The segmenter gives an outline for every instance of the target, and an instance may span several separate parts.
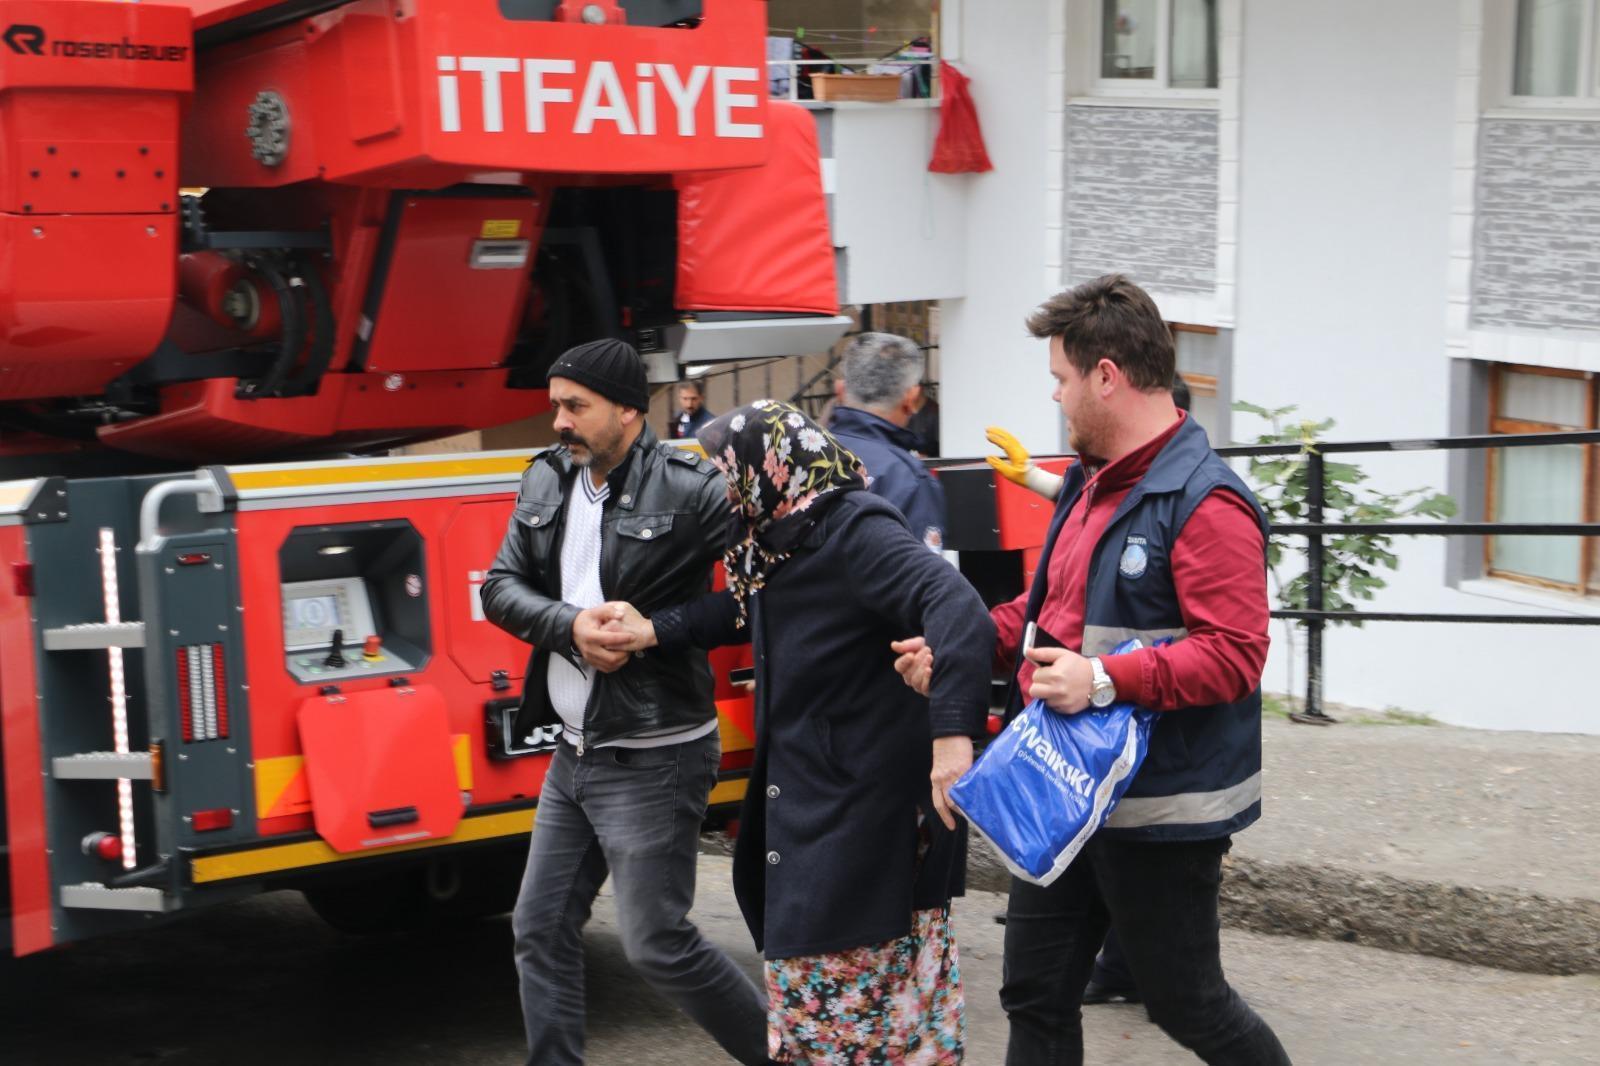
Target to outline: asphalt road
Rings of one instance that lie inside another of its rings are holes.
[[[0,1062],[10,1066],[105,1066],[154,1063],[193,1066],[512,1064],[520,1062],[520,1028],[507,921],[499,918],[450,931],[372,939],[345,937],[322,924],[296,894],[281,893],[191,917],[174,925],[0,964]],[[1297,1063],[1596,1063],[1600,1055],[1600,977],[1546,977],[1500,971],[1346,945],[1232,932],[1226,936],[1226,964],[1236,985],[1277,1028]],[[609,899],[603,898],[588,932],[591,1066],[676,1066],[723,1062],[714,1045],[633,976],[622,957]],[[980,892],[958,905],[957,926],[969,1004],[969,1064],[990,1066],[1003,1060],[1005,1022],[997,1004],[1002,930],[991,920],[1002,899]],[[1087,1011],[1089,1062],[1142,1064],[1194,1061],[1145,1021],[1140,1008],[1100,1007]],[[703,856],[698,922],[754,975],[759,966],[730,895],[726,857]]]

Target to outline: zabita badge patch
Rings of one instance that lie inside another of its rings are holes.
[[[1122,576],[1129,578],[1140,578],[1146,571],[1148,560],[1147,542],[1145,537],[1131,534],[1127,539],[1119,564],[1119,571]]]

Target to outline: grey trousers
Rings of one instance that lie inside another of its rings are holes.
[[[698,837],[720,760],[720,742],[715,732],[700,740],[653,749],[592,748],[579,758],[571,744],[560,743],[543,785],[526,869],[512,921],[530,1066],[574,1066],[583,1062],[585,973],[582,931],[607,872],[611,874],[623,947],[630,964],[658,991],[709,1033],[737,1062],[766,1064],[766,998],[723,952],[709,943],[687,918],[694,896]]]

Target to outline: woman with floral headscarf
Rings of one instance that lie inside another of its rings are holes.
[[[767,961],[770,1053],[777,1062],[949,1064],[962,1061],[964,1006],[948,901],[964,889],[965,841],[945,792],[971,761],[971,738],[981,734],[987,711],[993,629],[979,596],[944,559],[928,551],[893,507],[867,491],[859,460],[799,410],[765,399],[720,417],[698,432],[708,456],[726,478],[733,511],[725,560],[729,590],[643,619],[627,616],[639,649],[659,645],[655,654],[748,641],[753,644],[756,680],[756,751],[734,859],[735,889],[745,918]],[[929,700],[912,694],[895,671],[891,641],[922,634],[937,652]]]

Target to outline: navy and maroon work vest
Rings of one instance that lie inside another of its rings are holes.
[[[1187,418],[1123,499],[1094,549],[1089,568],[1082,655],[1104,655],[1132,636],[1149,646],[1162,637],[1184,640],[1186,632],[1171,574],[1171,550],[1180,531],[1199,504],[1214,490],[1230,491],[1251,505],[1266,537],[1267,521],[1253,493],[1211,448],[1202,428]],[[1151,736],[1147,758],[1101,832],[1113,837],[1152,840],[1194,840],[1224,837],[1258,820],[1261,804],[1261,696],[1259,686],[1239,701],[1160,712]],[[1046,596],[1050,559],[1065,520],[1084,489],[1086,476],[1080,463],[1069,468],[1030,591],[1025,620],[1036,621]],[[1013,674],[1012,712],[1022,705]]]

